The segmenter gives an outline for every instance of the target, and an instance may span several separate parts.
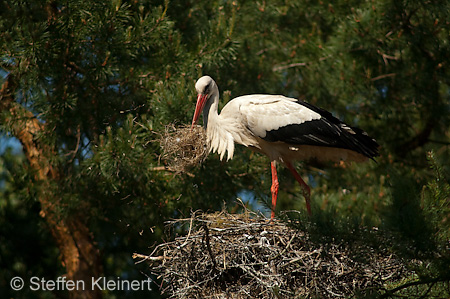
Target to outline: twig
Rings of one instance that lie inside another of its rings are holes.
[[[144,255],[136,253],[133,253],[132,259],[138,258],[142,258],[142,260],[136,262],[136,264],[141,263],[148,260],[151,261],[161,261],[165,259],[170,259],[171,257],[158,256],[156,257]]]
[[[388,73],[390,74],[386,74],[380,75],[376,77],[374,77],[369,80],[374,81],[375,81],[390,77],[392,77],[396,76],[396,73]]]
[[[194,216],[192,217],[191,217],[190,221],[190,225],[189,229],[188,234],[184,243],[180,245],[180,249],[181,248],[187,245],[188,243],[189,238],[191,234],[193,221],[194,220]]]
[[[291,63],[286,65],[278,66],[274,66],[272,69],[274,72],[284,70],[290,68],[306,66],[313,63],[314,62],[300,62],[296,63]],[[328,56],[322,57],[318,59],[318,61],[322,61],[327,59],[332,56],[330,55]]]
[[[213,267],[215,270],[216,266],[216,263],[215,258],[211,249],[209,233],[209,231],[207,226],[204,222],[203,226],[204,232],[205,230],[205,235],[204,235],[206,243],[206,246],[211,259],[211,262],[213,263]]]

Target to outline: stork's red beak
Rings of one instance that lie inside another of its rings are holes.
[[[197,98],[197,101],[193,119],[192,122],[191,128],[197,123],[201,112],[202,112],[207,100],[208,96],[207,94],[199,94]]]

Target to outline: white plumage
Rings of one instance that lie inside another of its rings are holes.
[[[299,106],[294,99],[276,95],[257,95],[249,95],[236,98],[229,103],[238,103],[241,116],[243,121],[247,122],[248,127],[254,135],[263,138],[266,136],[266,132],[279,129],[280,128],[294,123],[299,124],[313,120],[321,119],[321,115],[303,106]],[[227,109],[226,105],[223,110]]]
[[[268,156],[271,161],[272,175],[272,219],[274,212],[278,190],[278,183],[275,162],[280,161],[288,167],[302,187],[306,201],[308,212],[311,213],[309,201],[309,188],[292,166],[291,162],[295,160],[315,159],[336,161],[340,160],[363,161],[378,155],[378,144],[364,132],[357,128],[351,127],[335,118],[328,112],[305,102],[279,95],[266,95],[260,94],[241,96],[234,99],[227,103],[219,115],[218,111],[219,91],[215,82],[210,76],[204,76],[198,80],[195,86],[198,96],[196,108],[193,119],[193,126],[197,121],[202,110],[210,150],[219,154],[222,160],[227,152],[227,160],[233,158],[235,142],[243,145]]]

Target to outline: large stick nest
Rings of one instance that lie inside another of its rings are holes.
[[[171,226],[179,228],[184,225],[188,230],[187,236],[178,237],[173,241],[158,245],[150,255],[135,254],[134,258],[150,263],[151,272],[162,281],[161,292],[172,298],[318,298],[348,297],[360,292],[370,293],[375,289],[383,288],[388,281],[397,281],[408,272],[393,255],[377,253],[371,248],[360,249],[364,254],[355,254],[348,244],[319,244],[311,240],[307,233],[296,230],[279,221],[271,222],[263,216],[248,212],[241,215],[233,215],[223,212],[212,214],[194,214],[192,218],[170,222]]]
[[[163,152],[162,155],[162,160],[166,163],[169,168],[177,173],[185,172],[194,167],[202,163],[206,158],[208,154],[208,149],[205,129],[201,126],[188,127],[184,126],[178,127],[172,124],[165,127],[165,133],[161,136],[160,143]]]

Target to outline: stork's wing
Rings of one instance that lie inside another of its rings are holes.
[[[348,126],[328,112],[305,102],[281,96],[263,95],[253,95],[241,101],[240,112],[246,120],[248,129],[255,135],[267,141],[272,142],[281,141],[289,144],[321,146],[348,149],[362,154],[370,158],[378,156],[378,145],[375,140],[370,137],[363,131],[357,128]]]
[[[244,118],[248,129],[255,135],[261,138],[266,138],[268,132],[273,132],[292,124],[299,125],[309,121],[321,119],[320,114],[304,106],[298,104],[296,99],[294,99],[276,95],[251,95],[249,96],[244,96],[239,98],[240,102],[240,112]]]

